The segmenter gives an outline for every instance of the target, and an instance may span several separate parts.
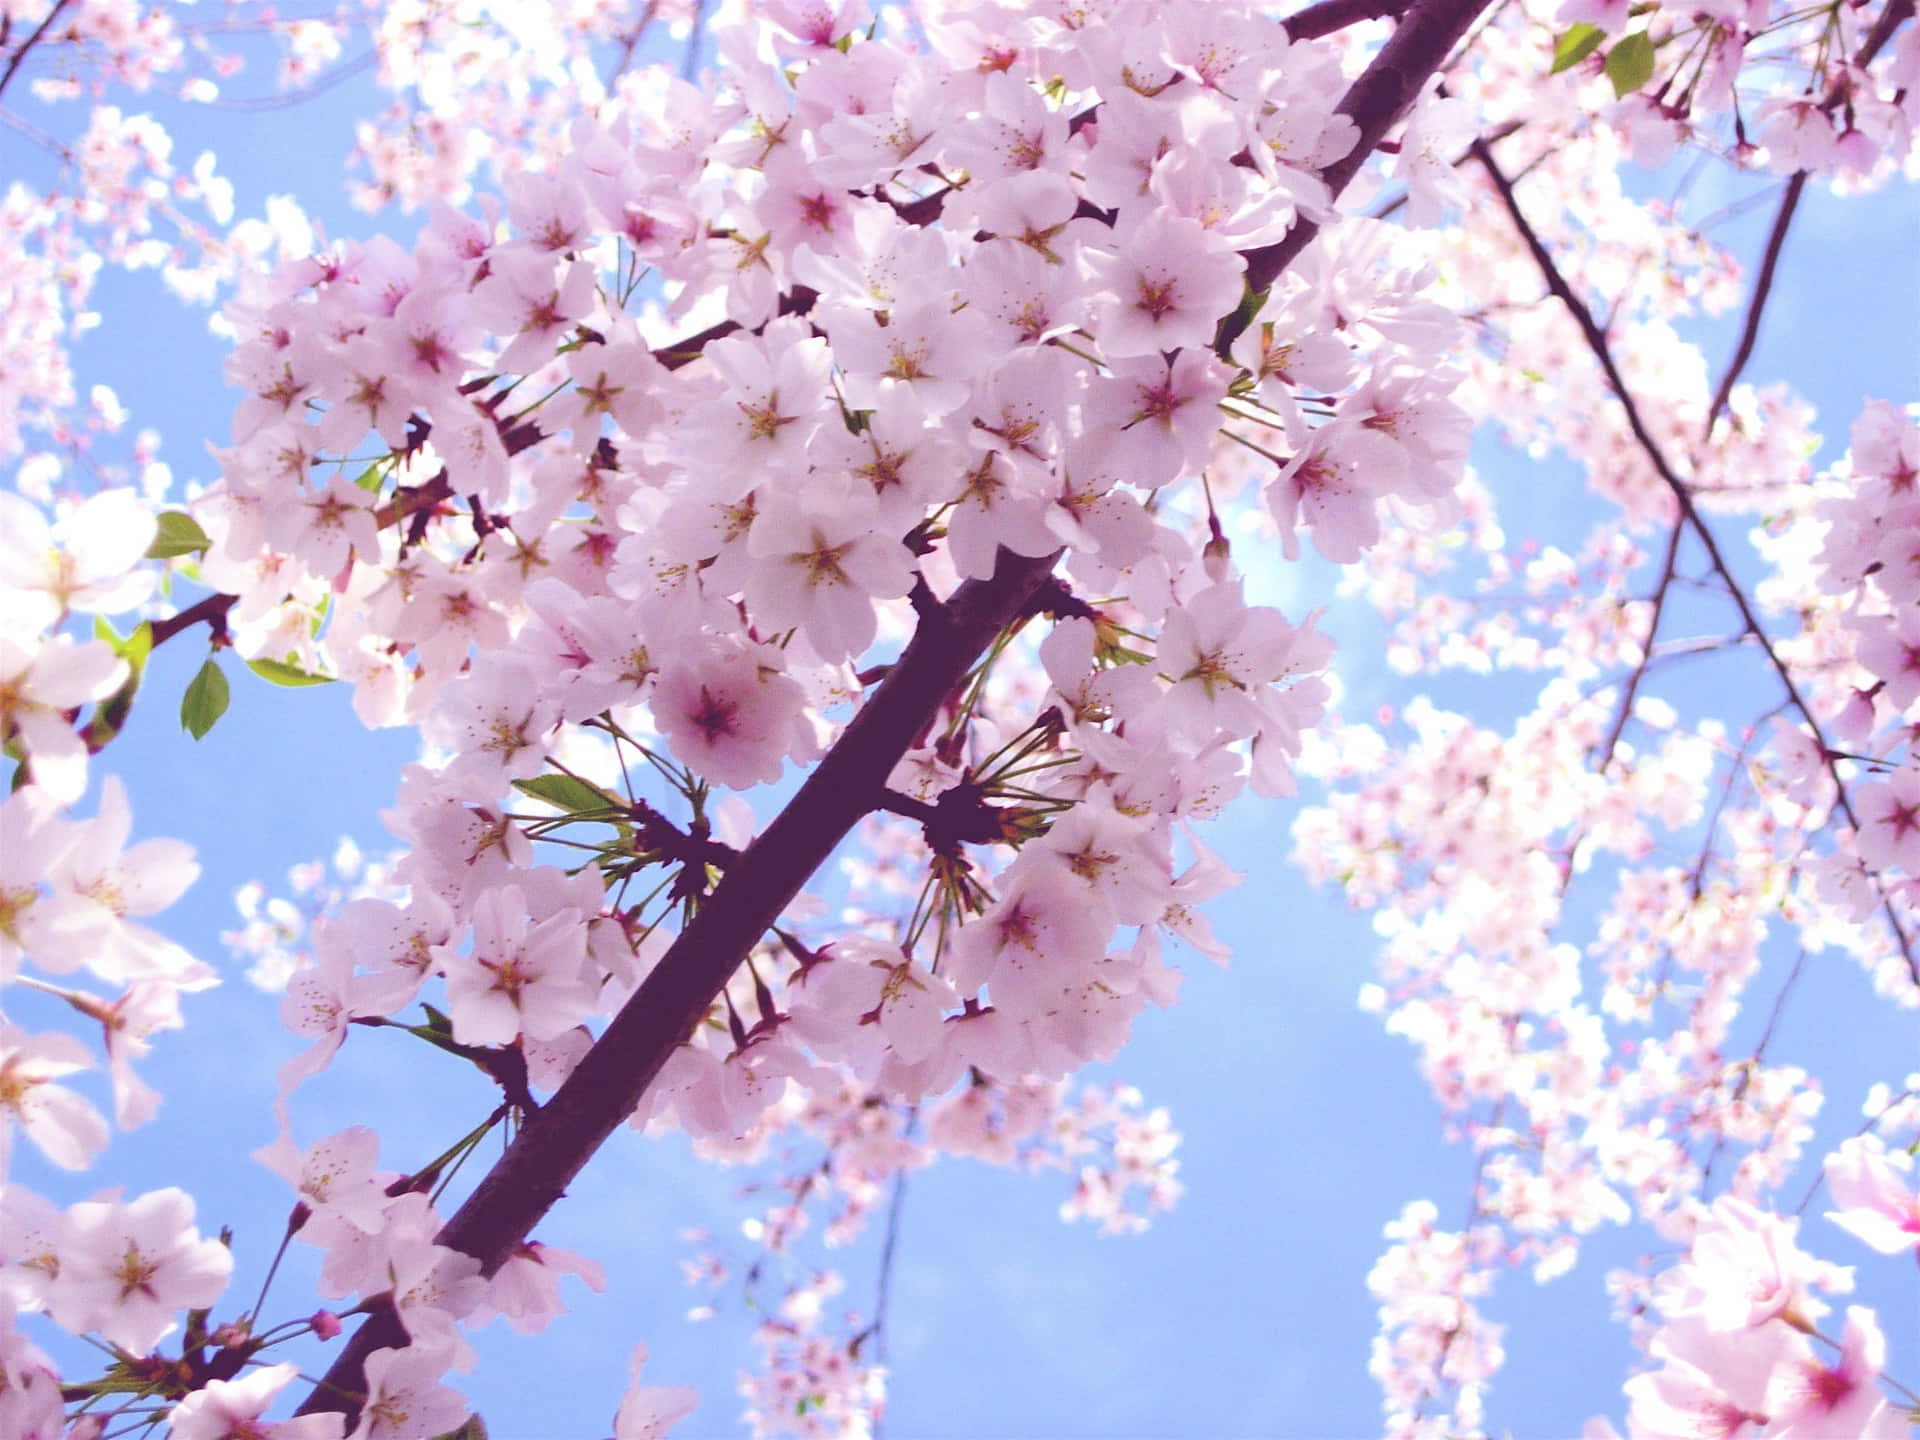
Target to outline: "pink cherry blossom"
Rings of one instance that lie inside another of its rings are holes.
[[[344,1432],[343,1417],[331,1414],[316,1414],[275,1422],[264,1420],[264,1414],[279,1393],[296,1378],[299,1369],[290,1363],[260,1367],[235,1380],[214,1380],[179,1403],[168,1413],[169,1434],[179,1440],[338,1440]]]
[[[1920,1193],[1911,1178],[1914,1163],[1910,1152],[1889,1149],[1877,1135],[1869,1134],[1848,1139],[1824,1163],[1828,1189],[1838,1210],[1827,1212],[1827,1217],[1879,1252],[1893,1256],[1920,1246]]]
[[[93,1065],[91,1057],[80,1043],[60,1033],[30,1035],[15,1024],[0,1024],[0,1115],[6,1126],[0,1133],[0,1166],[11,1149],[13,1132],[18,1126],[50,1162],[69,1170],[85,1169],[107,1142],[109,1127],[91,1103],[56,1081]]]
[[[648,1352],[644,1343],[635,1347],[631,1358],[629,1388],[624,1394],[614,1420],[614,1440],[658,1440],[699,1405],[697,1393],[686,1386],[644,1386],[640,1383]]]
[[[224,1291],[233,1263],[228,1247],[216,1240],[203,1240],[193,1225],[194,1207],[191,1198],[177,1188],[151,1192],[126,1205],[114,1200],[84,1202],[70,1209],[59,1283],[66,1305],[86,1315],[79,1328],[97,1330],[108,1342],[136,1356],[148,1353],[176,1325],[176,1311],[212,1305]]]

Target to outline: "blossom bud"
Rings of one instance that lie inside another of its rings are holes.
[[[1231,573],[1231,543],[1218,530],[1205,545],[1202,553],[1203,563],[1207,576],[1215,583],[1223,583]]]

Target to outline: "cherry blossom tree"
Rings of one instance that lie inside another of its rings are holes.
[[[1847,1300],[1860,1267],[1907,1277],[1920,1259],[1920,1050],[1888,1056],[1850,1137],[1815,1145],[1820,1078],[1769,1053],[1798,987],[1846,963],[1909,1036],[1920,993],[1920,412],[1899,392],[1866,399],[1824,460],[1809,406],[1746,375],[1809,186],[1852,195],[1916,179],[1920,44],[1911,0],[1747,5],[1460,0],[994,0],[352,4],[143,8],[134,0],[0,0],[0,113],[33,163],[0,199],[0,723],[14,781],[0,817],[0,1435],[414,1438],[485,1432],[459,1382],[482,1324],[538,1331],[603,1269],[536,1236],[616,1130],[685,1134],[710,1158],[772,1167],[745,1255],[701,1252],[697,1280],[743,1269],[762,1308],[746,1415],[756,1433],[874,1434],[887,1406],[886,1289],[905,1177],[946,1155],[1069,1173],[1066,1217],[1136,1231],[1179,1197],[1174,1119],[1127,1085],[1080,1086],[1081,1068],[1120,1056],[1141,1013],[1175,1006],[1186,952],[1225,961],[1205,907],[1243,879],[1209,847],[1206,826],[1247,792],[1289,803],[1296,863],[1372,915],[1381,954],[1359,1001],[1405,1040],[1475,1175],[1466,1204],[1409,1195],[1371,1276],[1384,1429],[1397,1437],[1483,1434],[1504,1344],[1487,1299],[1511,1269],[1550,1283],[1603,1227],[1630,1227],[1648,1256],[1608,1280],[1640,1359],[1593,1436],[1903,1436],[1920,1417],[1920,1374],[1891,1317]],[[232,1294],[233,1249],[185,1188],[113,1190],[115,1134],[154,1121],[161,1098],[139,1071],[221,973],[156,927],[199,875],[186,839],[141,834],[112,761],[129,724],[171,714],[207,750],[236,684],[347,688],[363,724],[418,732],[385,819],[398,848],[312,868],[293,899],[248,891],[232,943],[292,1034],[276,1093],[250,1097],[287,1244],[319,1251],[318,1296]],[[213,108],[266,65],[279,103],[314,106],[358,75],[387,98],[358,124],[348,183],[373,238],[330,240],[295,197],[243,216],[212,152],[182,168],[150,98]],[[176,486],[139,401],[86,383],[78,349],[117,270],[213,311],[238,401],[206,483]],[[394,1154],[375,1095],[358,1124],[302,1143],[302,1091],[348,1047],[397,1046],[420,1081],[479,1068],[491,1099],[441,1154]],[[1776,182],[1772,225],[1752,275],[1644,181],[1691,158]],[[1558,533],[1510,543],[1502,490],[1467,463],[1475,436],[1571,474]],[[666,1433],[696,1396],[644,1370],[651,1313],[637,1305],[630,1389],[603,1405],[619,1440]],[[838,1274],[787,1263],[813,1225],[880,1250],[872,1313],[841,1323]],[[1349,715],[1346,647],[1380,635],[1394,703]],[[1713,365],[1679,323],[1700,312],[1736,315],[1732,351]],[[206,645],[184,693],[153,694],[152,654]],[[50,1355],[63,1335],[98,1344],[91,1373]],[[1688,688],[1673,676],[1707,660],[1736,680]]]

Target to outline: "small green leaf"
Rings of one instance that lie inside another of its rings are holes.
[[[216,662],[209,656],[190,683],[182,699],[180,713],[182,726],[198,741],[203,738],[228,708],[230,693],[226,677]]]
[[[150,622],[142,621],[128,636],[122,637],[105,617],[97,615],[94,624],[95,638],[109,645],[117,656],[127,661],[136,676],[141,672],[152,648],[152,628]]]
[[[152,629],[150,623],[142,621],[129,636],[122,637],[104,617],[96,616],[94,630],[96,638],[109,645],[128,665],[128,677],[113,694],[97,703],[93,714],[82,733],[90,751],[96,753],[115,738],[124,727],[143,677],[144,668],[152,648]]]
[[[480,1415],[474,1414],[458,1428],[443,1435],[437,1440],[489,1440],[488,1430]]]
[[[611,793],[568,775],[552,773],[512,782],[513,787],[534,798],[555,806],[568,813],[604,810],[610,807],[625,811],[626,805]]]
[[[159,514],[157,532],[146,553],[148,559],[166,559],[189,554],[202,553],[210,549],[211,541],[192,516],[182,511],[166,511]]]
[[[267,658],[246,661],[247,666],[252,672],[274,684],[287,687],[302,687],[332,683],[333,677],[312,674],[287,663]]]
[[[1655,47],[1644,30],[1626,35],[1612,49],[1605,59],[1605,71],[1619,99],[1640,89],[1653,75],[1655,64]]]
[[[1559,74],[1579,63],[1595,51],[1604,39],[1606,32],[1591,24],[1575,23],[1556,39],[1553,65],[1550,73]]]
[[[358,488],[371,493],[378,494],[382,488],[385,479],[381,463],[377,462],[368,466],[353,482]]]

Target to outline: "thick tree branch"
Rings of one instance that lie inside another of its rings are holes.
[[[674,1048],[685,1042],[743,958],[861,817],[883,804],[887,777],[964,674],[1008,623],[1023,613],[1058,556],[1026,559],[1003,551],[992,579],[969,581],[925,621],[880,687],[775,821],[728,869],[719,886],[557,1093],[522,1129],[506,1153],[440,1233],[437,1242],[478,1258],[488,1274],[497,1269],[560,1196],[601,1143],[630,1115]],[[382,1314],[357,1332],[302,1410],[356,1412],[364,1386],[363,1363],[374,1350],[407,1343],[396,1319]]]
[[[729,867],[720,885],[548,1104],[525,1127],[436,1239],[474,1257],[492,1274],[560,1197],[602,1142],[629,1116],[674,1049],[686,1040],[752,947],[858,820],[884,803],[887,778],[963,675],[1009,622],[1026,613],[1057,557],[1019,558],[1003,550],[991,579],[969,581],[945,604],[922,617],[913,639],[873,696],[766,832]],[[1362,136],[1352,152],[1323,175],[1335,197],[1491,0],[1417,0],[1381,53],[1343,97],[1337,110],[1355,120]],[[389,1306],[362,1325],[302,1407],[302,1413],[340,1411],[354,1424],[365,1392],[364,1363],[375,1350],[404,1345],[408,1339]],[[1303,220],[1279,244],[1246,257],[1264,289],[1304,247],[1318,227]],[[694,339],[701,342],[731,332],[724,324]]]
[[[1292,41],[1298,42],[1327,36],[1358,22],[1381,18],[1397,18],[1409,8],[1411,0],[1318,0],[1282,20],[1281,24]]]
[[[707,344],[738,332],[743,328],[738,322],[727,320],[718,323],[701,332],[652,352],[665,369],[674,370],[681,368],[699,358]],[[804,315],[810,312],[818,297],[818,293],[805,285],[796,285],[780,297],[777,306],[777,315]]]
[[[1852,60],[1853,67],[1864,69],[1881,51],[1897,29],[1915,14],[1915,0],[1891,0],[1865,38]],[[1830,103],[1837,103],[1838,95],[1830,96]]]
[[[1335,113],[1351,118],[1359,130],[1358,140],[1348,154],[1321,173],[1333,197],[1337,198],[1390,129],[1399,119],[1491,0],[1425,0],[1410,7],[1395,32],[1339,102]],[[1264,293],[1319,232],[1319,224],[1302,216],[1277,243],[1246,253],[1246,285],[1254,295]],[[1224,323],[1216,348],[1224,353],[1252,319],[1244,312]]]

